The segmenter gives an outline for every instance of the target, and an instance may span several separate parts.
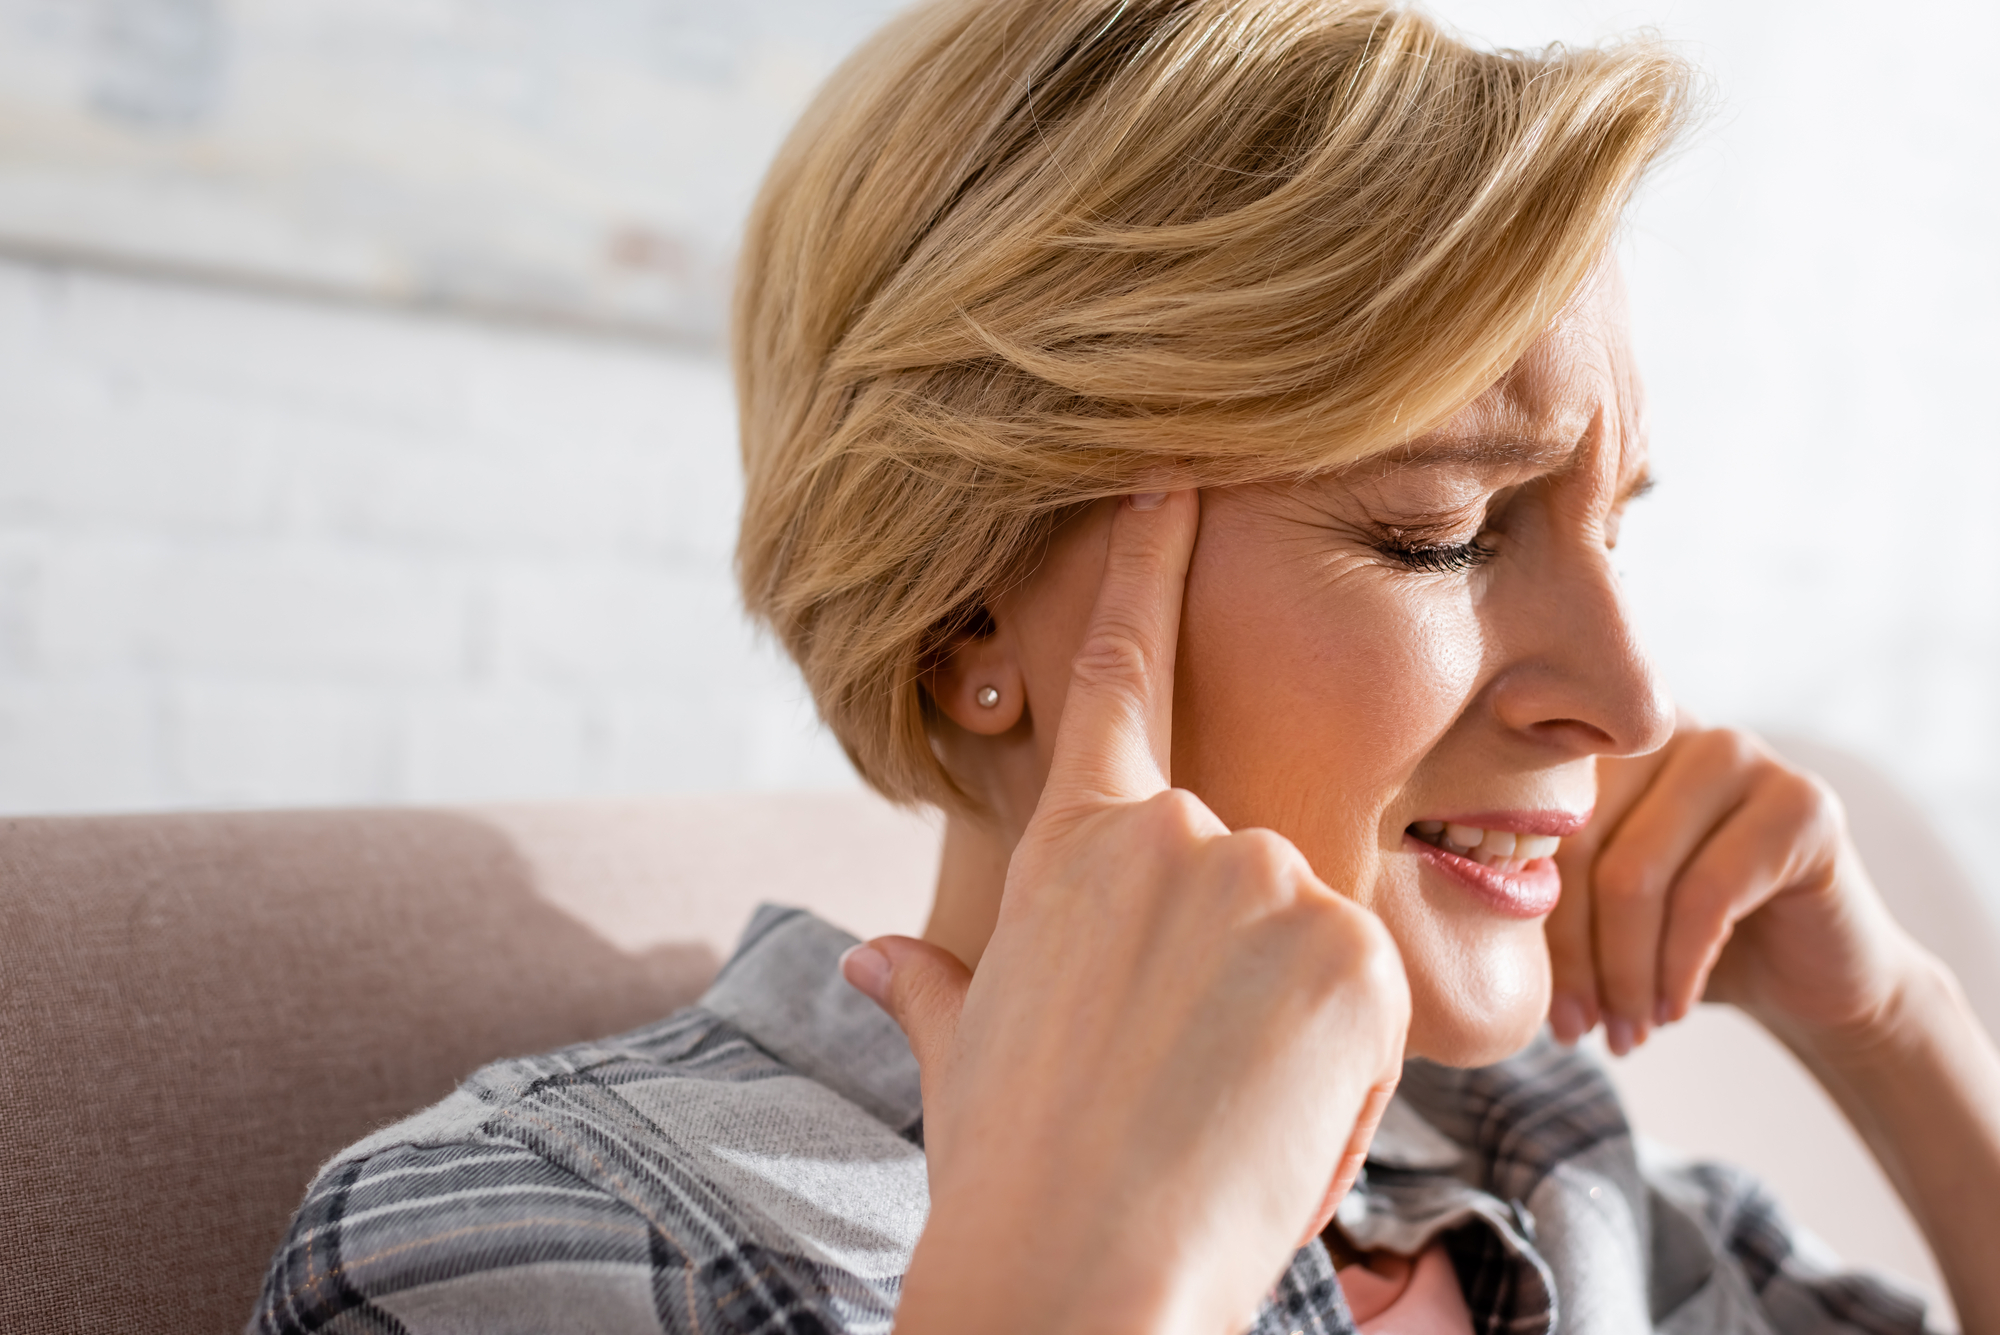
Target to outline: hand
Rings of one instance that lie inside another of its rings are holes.
[[[1740,731],[1701,728],[1685,715],[1666,748],[1641,758],[1599,760],[1599,803],[1589,828],[1558,850],[1564,895],[1545,926],[1555,979],[1550,1019],[1559,1039],[1572,1043],[1602,1018],[1611,1050],[1623,1056],[1654,1028],[1683,1018],[1698,999],[1733,1002],[1772,1027],[1804,1034],[1860,1036],[1885,1013],[1920,957],[1884,909],[1853,848],[1839,801],[1819,780],[1782,762],[1759,739]]]
[[[1268,830],[1229,831],[1197,798],[1168,786],[1173,669],[1182,591],[1199,512],[1193,491],[1121,502],[1111,522],[1103,583],[1072,676],[1041,801],[1012,857],[997,923],[975,977],[945,951],[907,938],[882,938],[849,954],[845,972],[904,1027],[921,1068],[932,1211],[903,1288],[897,1331],[1170,1331],[1218,1335],[1245,1325],[1298,1246],[1322,1228],[1353,1179],[1399,1074],[1410,1001],[1398,954],[1380,921],[1320,883],[1294,846]]]

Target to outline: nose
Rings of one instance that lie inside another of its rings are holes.
[[[1674,706],[1639,639],[1609,555],[1601,543],[1578,536],[1519,574],[1509,588],[1495,588],[1487,606],[1490,631],[1503,655],[1503,665],[1490,681],[1491,703],[1503,724],[1538,741],[1580,755],[1632,756],[1656,750],[1668,741],[1674,726]]]

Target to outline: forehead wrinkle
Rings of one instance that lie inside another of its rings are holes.
[[[1542,356],[1528,358],[1450,421],[1382,458],[1390,469],[1406,465],[1452,465],[1554,472],[1573,465],[1602,419],[1603,396],[1593,378],[1576,374],[1579,369],[1549,355],[1546,339]]]
[[[1643,390],[1625,333],[1621,290],[1615,272],[1599,281],[1573,310],[1541,336],[1502,377],[1450,419],[1427,434],[1341,471],[1378,476],[1415,466],[1452,466],[1541,473],[1569,471],[1608,448],[1614,454],[1621,483],[1634,472],[1643,480],[1646,450]]]

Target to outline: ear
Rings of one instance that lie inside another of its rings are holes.
[[[977,628],[953,639],[940,653],[927,676],[927,686],[942,713],[960,727],[976,735],[995,736],[1009,731],[1021,721],[1025,711],[1025,681],[1011,638],[994,625],[990,617],[982,615]]]

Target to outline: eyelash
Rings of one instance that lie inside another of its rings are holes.
[[[1461,573],[1484,565],[1496,555],[1494,549],[1476,538],[1464,544],[1422,545],[1380,544],[1377,551],[1413,571],[1436,574]]]

